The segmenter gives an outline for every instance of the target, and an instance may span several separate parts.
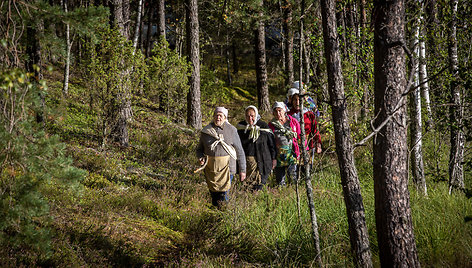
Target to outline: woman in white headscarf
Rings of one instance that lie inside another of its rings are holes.
[[[256,107],[250,104],[245,110],[245,122],[244,120],[238,123],[236,127],[238,130],[238,134],[241,140],[241,143],[246,156],[246,177],[245,184],[253,190],[261,190],[266,183],[269,176],[276,163],[276,153],[274,136],[267,123],[261,120]]]
[[[211,194],[213,205],[218,206],[229,200],[229,191],[231,187],[231,183],[233,176],[236,172],[236,159],[238,159],[240,179],[244,181],[246,174],[246,164],[245,157],[236,128],[227,121],[228,111],[225,107],[216,107],[214,114],[213,121],[202,129],[198,146],[196,152],[197,156],[200,160],[202,167],[204,166],[204,171],[207,184]]]

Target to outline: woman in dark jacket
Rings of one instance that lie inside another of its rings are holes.
[[[267,123],[266,123],[261,120],[256,107],[251,105],[245,109],[245,116],[246,120],[238,123],[237,127],[242,146],[246,156],[246,177],[245,184],[255,190],[261,190],[266,183],[269,176],[276,163],[276,152],[274,136]]]

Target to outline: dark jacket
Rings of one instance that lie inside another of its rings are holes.
[[[263,177],[268,176],[272,169],[272,160],[276,160],[276,150],[274,136],[271,132],[260,131],[260,135],[255,144],[249,137],[249,131],[246,132],[242,129],[238,129],[238,134],[241,140],[241,143],[244,151],[249,153],[249,156],[255,156],[259,171]],[[265,129],[270,129],[267,123],[260,120],[255,123],[258,127]],[[245,121],[238,122],[238,126],[247,126],[248,123]]]

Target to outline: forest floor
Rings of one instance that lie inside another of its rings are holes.
[[[202,174],[193,174],[198,162],[195,153],[199,133],[166,116],[143,97],[134,97],[132,103],[134,119],[130,126],[130,147],[124,148],[112,143],[103,147],[96,131],[97,116],[90,108],[87,90],[82,81],[72,79],[68,99],[62,98],[60,77],[53,74],[48,77],[48,104],[58,111],[48,118],[47,128],[49,133],[58,135],[65,144],[68,156],[72,158],[74,166],[86,170],[87,174],[79,194],[50,193],[53,238],[51,254],[37,263],[43,266],[104,267],[164,266],[205,267],[236,266],[249,267],[272,266],[315,266],[314,250],[304,184],[300,183],[300,216],[297,207],[295,185],[277,188],[271,175],[269,185],[262,191],[254,193],[247,191],[236,181],[231,190],[231,200],[221,211],[212,207],[209,193]],[[411,203],[420,260],[423,266],[472,267],[472,222],[466,220],[472,215],[472,202],[464,195],[448,195],[444,172],[447,165],[447,147],[436,147],[441,134],[427,134],[425,156],[432,166],[438,166],[441,171],[428,173],[429,197],[424,197],[411,187]],[[346,217],[332,133],[328,128],[322,131],[325,152],[316,158],[313,179],[314,194],[321,239],[322,259],[325,266],[355,267],[350,250]],[[375,226],[371,149],[364,147],[355,152],[362,190],[374,264],[379,266]],[[250,84],[245,87],[225,87],[223,96],[211,101],[203,101],[204,125],[210,123],[212,110],[215,105],[224,105],[230,109],[229,121],[234,124],[244,119],[244,107],[256,103],[254,87]],[[242,73],[240,79],[245,80],[250,74]],[[263,114],[266,121],[270,120],[270,114]]]

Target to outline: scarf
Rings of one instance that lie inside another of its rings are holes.
[[[218,144],[221,144],[226,152],[234,159],[236,160],[237,158],[236,150],[230,145],[225,142],[224,139],[223,134],[218,134],[214,128],[210,125],[207,125],[202,131],[202,132],[215,138],[216,140],[211,144],[210,149],[210,150],[215,151]]]
[[[261,128],[260,126],[247,124],[247,125],[238,124],[237,126],[236,126],[238,130],[244,130],[244,133],[248,133],[246,132],[249,131],[249,138],[252,139],[253,142],[256,142],[260,135],[260,132],[263,131],[268,133],[272,133],[273,132],[269,129],[265,128]]]
[[[280,121],[274,118],[274,119],[271,120],[271,124],[285,136],[289,139],[292,139],[297,138],[297,133],[291,130],[291,129],[284,126],[280,123]]]

